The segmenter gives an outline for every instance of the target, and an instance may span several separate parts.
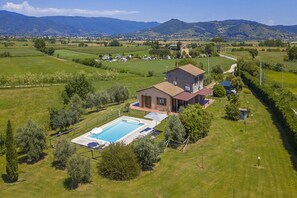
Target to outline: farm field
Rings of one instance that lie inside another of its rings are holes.
[[[297,94],[297,74],[286,72],[283,73],[283,78],[284,88],[288,89],[294,93],[296,96]],[[280,84],[282,83],[282,76],[281,72],[278,72],[269,70],[265,70],[265,75],[264,73],[265,79],[267,79],[269,83],[271,81],[276,82]]]
[[[38,51],[34,48],[28,47],[24,48],[0,48],[0,53],[7,52],[11,53],[10,54],[10,56],[15,57],[33,56],[44,56],[44,54],[42,52]],[[0,60],[2,60],[1,58]]]
[[[16,57],[0,58],[0,65],[1,75],[5,75],[4,74],[8,76],[22,74],[30,72],[33,73],[54,73],[58,71],[62,71],[66,73],[73,73],[81,71],[89,72],[100,71],[99,69],[84,66],[70,61],[66,61],[62,59],[58,59],[54,57],[44,56],[37,56],[33,57],[27,56],[25,57]]]
[[[66,197],[80,196],[93,197],[99,196],[107,197],[198,197],[293,197],[297,194],[296,151],[281,139],[282,130],[278,130],[275,118],[270,115],[266,107],[261,104],[253,95],[241,93],[242,104],[249,100],[249,106],[255,115],[247,120],[246,132],[242,121],[235,122],[224,119],[224,109],[225,99],[218,99],[208,109],[214,116],[210,132],[208,137],[194,144],[188,146],[185,152],[174,149],[168,149],[162,154],[161,159],[154,171],[144,173],[135,180],[124,182],[112,182],[97,175],[97,160],[91,160],[92,170],[92,182],[81,186],[75,190],[67,190],[64,180],[68,177],[66,171],[57,170],[52,167],[53,156],[51,148],[46,151],[48,155],[44,159],[33,165],[20,164],[20,182],[14,185],[5,184],[0,179],[0,197],[55,197],[59,196]],[[257,166],[257,156],[261,156],[261,167]],[[91,116],[104,116],[104,110]],[[0,166],[0,173],[5,172],[5,166]],[[0,159],[0,164],[5,164],[3,155]],[[84,126],[87,119],[79,125]]]
[[[88,53],[72,51],[73,50],[62,49],[58,49],[60,50],[55,50],[55,54],[54,55],[64,59],[71,60],[77,58],[82,59],[86,58],[90,58],[94,59],[98,58],[98,55]]]
[[[77,52],[81,52],[83,53],[99,55],[99,54],[103,55],[108,54],[116,55],[117,54],[122,55],[123,53],[126,55],[132,54],[136,55],[137,54],[141,56],[142,55],[149,55],[149,47],[147,46],[124,46],[120,47],[84,47],[66,48],[69,50]]]
[[[286,52],[266,52],[260,51],[257,53],[259,53],[257,57],[256,58],[261,60],[265,62],[272,63],[281,63],[285,65],[285,70],[297,70],[297,62],[287,62],[283,61],[283,58],[285,54],[286,56]],[[249,52],[245,51],[239,51],[241,52],[236,51],[232,52],[233,51],[227,51],[222,53],[223,54],[233,56],[237,58],[242,57],[246,59],[251,59]]]
[[[174,68],[175,66],[175,62],[179,60],[162,60],[146,61],[140,60],[142,61],[138,61],[116,62],[103,62],[103,65],[105,65],[111,68],[122,69],[128,70],[128,71],[145,75],[147,75],[148,71],[154,71],[155,74],[159,76],[164,76],[164,73],[169,70]],[[228,70],[229,69],[231,65],[235,63],[235,61],[220,57],[213,57],[211,58],[210,59],[210,67],[216,66],[217,65],[221,65],[224,70]],[[202,63],[206,72],[207,68],[207,58],[197,58],[192,60],[197,61],[197,63]]]

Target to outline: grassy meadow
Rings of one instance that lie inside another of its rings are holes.
[[[218,99],[207,110],[213,113],[214,117],[210,132],[208,137],[194,144],[188,146],[185,152],[174,149],[168,149],[161,155],[161,160],[156,166],[154,171],[145,172],[135,180],[124,182],[113,182],[98,176],[96,168],[98,160],[91,160],[92,170],[92,180],[90,184],[82,185],[75,190],[68,190],[64,182],[68,177],[66,171],[57,170],[52,165],[53,157],[51,148],[46,151],[48,155],[44,159],[33,165],[20,164],[20,182],[12,185],[6,184],[0,179],[0,196],[5,197],[71,197],[76,196],[99,197],[206,197],[294,197],[297,192],[296,159],[296,151],[286,141],[282,141],[283,131],[279,129],[274,117],[269,114],[269,110],[264,106],[251,94],[241,94],[241,100],[244,105],[248,101],[254,116],[247,121],[246,131],[242,121],[235,122],[226,120],[224,111],[225,99]],[[107,112],[99,112],[90,116],[97,117],[102,116]],[[257,156],[261,156],[261,165],[257,167]],[[0,173],[5,172],[5,166],[0,166]],[[85,119],[79,126],[83,126],[89,120]],[[0,157],[0,162],[4,165],[4,157]]]
[[[258,50],[258,55],[256,58],[265,62],[272,63],[281,63],[285,65],[285,70],[297,70],[297,62],[292,62],[284,61],[283,58],[287,53],[285,52],[272,52],[262,51]],[[229,55],[237,58],[242,57],[245,59],[251,59],[251,55],[246,51],[234,51],[228,50],[224,52],[221,54]]]
[[[293,93],[296,95],[297,95],[297,74],[286,72],[284,72],[283,75],[283,82],[284,88],[288,89]],[[264,77],[267,82],[270,83],[276,82],[280,84],[282,83],[282,74],[283,73],[270,70],[265,70]]]

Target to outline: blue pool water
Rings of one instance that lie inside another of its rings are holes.
[[[92,134],[88,136],[88,137],[109,142],[111,142],[112,143],[117,141],[123,137],[127,135],[138,128],[139,128],[144,125],[144,123],[132,122],[131,122],[124,120],[119,120],[119,121],[108,126],[104,128],[103,129],[101,133],[96,134]]]

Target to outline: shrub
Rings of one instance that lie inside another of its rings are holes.
[[[29,120],[25,125],[17,130],[15,138],[16,138],[16,143],[22,152],[26,153],[28,157],[28,161],[30,162],[34,162],[38,161],[41,157],[43,153],[43,150],[47,147],[46,144],[46,135],[44,129],[31,120]]]
[[[225,88],[221,85],[220,84],[216,84],[215,86],[214,84],[213,95],[215,97],[222,97],[226,96],[226,92]]]
[[[236,77],[232,79],[231,82],[232,87],[234,87],[235,88],[237,92],[242,90],[244,83],[243,83],[241,78],[240,77]]]
[[[122,143],[115,143],[113,144],[112,144],[102,151],[102,158],[98,165],[99,174],[102,176],[112,180],[130,180],[136,178],[140,173],[140,165],[132,147],[128,145],[129,146],[127,146]]]
[[[151,137],[146,137],[140,139],[133,144],[134,151],[141,166],[143,170],[148,170],[153,168],[155,162],[156,163],[159,159],[159,154],[160,154],[158,146],[154,143],[154,141],[149,138]]]
[[[172,140],[176,142],[181,142],[185,140],[186,132],[185,134],[185,129],[180,120],[178,116],[172,115],[168,117],[168,124],[165,129],[165,133],[164,135],[166,140]],[[183,112],[182,110],[181,112]]]
[[[240,119],[240,115],[241,113],[239,109],[240,105],[239,98],[237,95],[228,96],[230,97],[229,105],[228,103],[225,108],[227,118],[231,120],[232,120],[236,121]]]
[[[149,70],[147,76],[147,77],[151,77],[154,76],[154,71],[153,70]]]
[[[65,139],[59,139],[56,144],[54,152],[53,151],[54,156],[54,160],[57,164],[57,167],[64,168],[66,167],[67,161],[75,152],[76,151],[76,147],[70,143],[70,142]]]
[[[75,154],[70,157],[67,163],[67,171],[72,181],[73,186],[75,187],[80,183],[86,183],[90,181],[91,175],[90,170],[91,168],[89,159],[85,159],[80,156],[81,155]]]
[[[211,123],[212,118],[212,114],[211,114],[202,108],[200,104],[196,104],[194,105],[190,105],[185,109],[183,111],[180,115],[180,119],[186,131],[186,136],[189,136],[191,142],[195,142],[198,140],[207,136]]]

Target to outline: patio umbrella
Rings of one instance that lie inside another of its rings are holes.
[[[162,121],[163,120],[168,117],[166,114],[163,114],[155,112],[152,112],[143,117],[157,121],[156,122],[156,126],[157,124],[157,123]]]

